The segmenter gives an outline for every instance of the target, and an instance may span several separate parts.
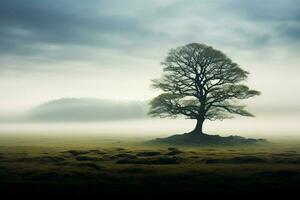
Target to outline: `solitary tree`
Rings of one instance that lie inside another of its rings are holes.
[[[243,84],[249,73],[241,68],[222,52],[204,44],[192,43],[170,50],[170,51],[164,62],[160,63],[164,66],[162,78],[153,80],[153,87],[160,89],[164,92],[153,99],[150,103],[150,109],[149,113],[151,116],[168,117],[176,118],[179,115],[183,115],[187,118],[197,120],[196,126],[191,133],[198,133],[203,134],[202,126],[205,120],[222,120],[226,118],[232,118],[234,114],[246,116],[254,116],[245,110],[245,106],[237,104],[237,100],[246,99],[260,94],[258,91],[249,89],[249,87]]]

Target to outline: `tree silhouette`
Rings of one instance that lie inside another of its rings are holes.
[[[160,63],[164,66],[162,78],[153,80],[152,87],[160,89],[164,92],[153,99],[150,103],[150,109],[149,114],[154,117],[170,117],[174,118],[180,115],[184,115],[189,119],[193,119],[197,120],[196,127],[191,133],[198,133],[203,134],[202,127],[205,119],[212,120],[222,120],[226,118],[232,118],[234,114],[245,116],[254,116],[245,110],[245,106],[237,104],[237,100],[246,99],[260,94],[260,92],[251,89],[242,83],[247,79],[249,73],[241,68],[222,52],[204,44],[193,43],[182,46],[170,50],[164,62]]]

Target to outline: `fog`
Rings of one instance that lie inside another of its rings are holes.
[[[117,137],[121,138],[125,137],[144,138],[151,138],[167,136],[174,134],[184,133],[192,130],[196,121],[183,119],[141,119],[139,120],[123,120],[113,121],[91,122],[67,122],[63,123],[27,122],[20,123],[13,122],[0,124],[0,135],[12,136],[15,134],[30,135],[34,135],[42,137],[73,136],[91,136],[91,135],[108,138],[111,137]],[[239,118],[214,122],[206,121],[204,125],[204,131],[209,134],[219,134],[223,136],[232,135],[239,135],[247,137],[266,138],[288,139],[297,138],[299,137],[300,125],[299,123],[300,115],[296,117],[284,118],[268,117],[270,118]]]
[[[150,118],[147,114],[149,108],[148,101],[120,101],[90,98],[62,98],[42,103],[33,107],[26,112],[10,112],[2,113],[2,118],[0,118],[0,134],[8,136],[16,134],[33,135],[39,137],[48,136],[46,137],[69,136],[90,136],[92,135],[102,137],[126,137],[149,138],[160,137],[183,133],[191,131],[195,125],[195,121],[181,118],[173,119]],[[231,135],[239,135],[247,137],[270,138],[286,139],[298,137],[300,130],[300,114],[298,106],[288,105],[279,107],[271,106],[264,106],[259,104],[255,104],[255,101],[249,101],[249,110],[257,116],[253,118],[237,116],[234,118],[221,121],[210,121],[206,120],[204,126],[204,131],[209,134],[219,134],[224,136]]]
[[[255,118],[238,117],[220,122],[205,122],[204,129],[206,133],[226,135],[233,134],[252,137],[293,137],[299,132],[300,106],[300,94],[296,87],[300,85],[299,32],[299,3],[293,0],[283,1],[229,1],[162,1],[146,0],[142,2],[132,1],[80,1],[52,0],[19,2],[2,0],[0,6],[0,134],[29,133],[52,135],[56,134],[69,134],[126,135],[155,137],[159,135],[167,135],[186,132],[193,128],[194,122],[190,120],[179,119],[173,120],[147,118],[146,102],[160,93],[151,88],[151,80],[161,76],[162,68],[159,63],[164,59],[170,49],[193,42],[204,43],[220,50],[250,73],[247,85],[252,88],[261,91],[262,95],[242,103],[248,105],[251,112],[255,114]],[[55,101],[67,97],[68,105],[60,101]],[[128,104],[128,100],[136,101]]]

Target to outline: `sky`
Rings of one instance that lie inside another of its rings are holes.
[[[150,88],[151,80],[161,76],[162,69],[160,65],[170,49],[193,42],[204,43],[222,51],[229,57],[250,73],[248,84],[251,88],[261,91],[262,95],[249,101],[250,110],[258,110],[277,115],[286,114],[291,116],[300,114],[300,90],[296,88],[300,85],[300,60],[299,56],[300,48],[300,2],[296,0],[186,0],[91,0],[87,1],[77,0],[0,0],[0,113],[5,113],[24,110],[49,100],[67,97],[88,97],[121,100],[149,100],[160,92]]]

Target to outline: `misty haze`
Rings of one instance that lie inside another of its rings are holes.
[[[300,195],[300,94],[299,90],[300,6],[298,0],[264,0],[258,1],[232,0],[226,1],[184,0],[91,0],[87,1],[73,0],[1,0],[0,5],[0,187],[1,197],[41,198],[41,196],[70,198],[77,197],[85,198],[94,197],[108,199],[118,197],[144,199],[180,197],[214,199],[224,198],[239,199],[277,196],[284,198]]]

